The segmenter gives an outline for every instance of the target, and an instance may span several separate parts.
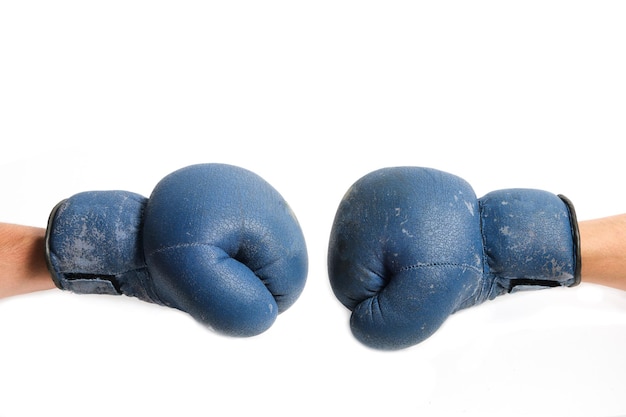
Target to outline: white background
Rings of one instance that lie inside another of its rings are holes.
[[[326,271],[327,242],[334,212],[344,192],[358,177],[383,166],[418,165],[443,169],[468,179],[479,196],[496,188],[533,187],[567,195],[574,202],[581,220],[626,212],[624,153],[619,147],[626,137],[626,6],[623,2],[537,1],[518,2],[274,1],[22,1],[0,2],[0,59],[1,221],[45,227],[50,209],[60,200],[82,190],[123,189],[148,195],[158,180],[175,169],[197,162],[222,162],[243,166],[261,175],[281,192],[298,216],[308,242],[310,264],[307,286],[299,300],[265,334],[249,339],[230,339],[202,328],[185,314],[125,297],[80,296],[55,290],[0,300],[0,416],[139,416],[273,415],[574,416],[612,417],[626,414],[626,294],[591,285],[506,296],[451,317],[435,335],[422,344],[400,352],[375,352],[355,342],[348,328],[349,313],[332,295]]]

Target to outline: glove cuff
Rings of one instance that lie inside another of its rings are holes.
[[[573,287],[579,285],[581,281],[582,260],[580,240],[580,235],[577,217],[573,203],[566,196],[559,194],[558,196],[565,204],[569,212],[570,224],[572,236],[573,250],[575,259],[574,276],[574,281],[568,286]]]
[[[143,254],[142,235],[141,231],[143,212],[147,199],[137,194],[120,191],[82,192],[56,205],[49,216],[45,239],[46,262],[53,281],[58,288],[80,294],[91,294],[126,295],[136,297],[145,301],[162,304],[155,292],[148,273]]]
[[[580,283],[580,248],[577,223],[572,203],[563,197],[545,191],[528,189],[509,189],[492,192],[480,199],[481,223],[487,265],[490,274],[494,277],[495,288],[490,291],[496,295],[502,292],[509,292],[556,287],[570,287]]]
[[[53,223],[59,210],[69,199],[65,199],[58,203],[53,209],[49,217],[45,235],[45,247],[46,263],[53,281],[57,288],[79,294],[97,294],[120,295],[121,293],[113,284],[111,277],[103,274],[89,274],[61,273],[60,260],[51,249],[51,244],[53,227]]]
[[[121,295],[122,293],[114,283],[114,279],[113,275],[80,273],[61,272],[63,262],[51,249],[53,236],[54,224],[58,211],[69,202],[69,198],[59,202],[52,210],[48,219],[48,225],[46,229],[45,243],[46,253],[46,263],[54,284],[61,290],[68,291],[78,294],[96,294]]]

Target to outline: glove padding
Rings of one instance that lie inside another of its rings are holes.
[[[297,220],[287,203],[276,190],[256,174],[235,166],[220,164],[201,164],[187,167],[174,172],[159,182],[149,199],[127,191],[96,191],[77,194],[59,203],[51,213],[46,236],[47,260],[55,284],[61,289],[84,294],[122,294],[185,311],[200,322],[221,333],[233,336],[253,336],[268,329],[279,314],[289,308],[297,299],[304,288],[308,265],[305,241]]]
[[[565,198],[541,190],[519,189],[495,191],[478,200],[471,186],[461,178],[434,169],[415,167],[395,167],[375,171],[358,180],[348,191],[339,205],[331,232],[328,257],[329,276],[332,288],[338,299],[352,311],[350,322],[354,336],[366,345],[379,349],[401,349],[420,343],[434,333],[450,315],[457,311],[513,291],[575,285],[580,282],[580,261],[577,223],[571,203]]]

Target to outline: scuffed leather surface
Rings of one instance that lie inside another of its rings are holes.
[[[338,299],[352,311],[350,322],[355,337],[366,345],[380,349],[401,349],[420,343],[434,333],[450,315],[457,311],[514,290],[572,284],[575,264],[568,210],[558,196],[535,190],[506,190],[492,193],[479,201],[470,185],[461,178],[435,169],[416,167],[393,167],[375,171],[358,180],[347,192],[338,207],[329,242],[328,264],[331,286]]]
[[[276,190],[256,174],[235,166],[220,164],[200,164],[184,168],[167,176],[156,186],[149,199],[127,191],[99,191],[80,193],[60,203],[51,214],[46,239],[48,263],[55,282],[59,288],[79,293],[122,294],[185,311],[197,320],[219,332],[234,336],[249,336],[261,333],[271,326],[279,313],[290,307],[300,295],[305,285],[308,264],[305,240],[297,220],[286,202]]]
[[[304,287],[308,265],[305,240],[297,220],[287,203],[276,190],[254,173],[228,165],[211,164],[184,168],[164,178],[155,188],[146,207],[144,234],[146,260],[162,299],[168,305],[187,311],[198,320],[220,331],[231,334],[239,332],[238,328],[261,330],[273,322],[277,314],[289,308],[300,295]]]

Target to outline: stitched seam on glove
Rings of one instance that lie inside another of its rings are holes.
[[[194,243],[183,243],[159,248],[146,255],[149,256],[170,250],[191,247],[209,247],[218,249],[222,252],[226,253],[222,248],[217,245],[209,243],[200,243],[196,242]]]
[[[460,263],[447,263],[443,262],[439,263],[435,262],[436,263],[421,263],[407,266],[400,268],[400,271],[404,271],[423,268],[436,267],[457,268],[470,269],[480,273],[484,272],[479,268],[473,265]]]
[[[162,252],[184,248],[193,247],[207,247],[215,249],[224,254],[224,258],[229,258],[234,259],[239,261],[240,258],[236,255],[230,255],[223,249],[219,246],[214,244],[208,243],[195,242],[193,243],[184,243],[165,247],[157,249],[151,252],[147,256],[149,257]],[[276,258],[265,263],[252,271],[255,275],[258,275],[258,272],[266,268],[270,267],[274,264],[283,260],[280,258]]]

